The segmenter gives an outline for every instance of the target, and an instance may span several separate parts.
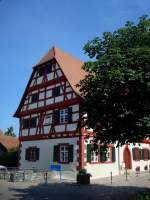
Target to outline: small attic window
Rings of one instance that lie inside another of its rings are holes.
[[[50,62],[48,63],[47,64],[45,70],[46,70],[46,74],[53,72],[52,71],[52,63]]]
[[[38,75],[41,76],[45,76],[43,75],[48,74],[52,72],[52,64],[53,63],[49,62],[47,64],[42,67],[38,69]]]
[[[45,68],[41,67],[43,68],[38,69],[38,74],[39,76],[43,76],[45,73]]]
[[[31,95],[31,103],[34,103],[38,101],[39,99],[39,93],[35,93]]]
[[[55,96],[59,96],[60,94],[60,86],[53,88],[52,91],[52,95]]]

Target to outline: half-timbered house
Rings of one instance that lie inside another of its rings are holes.
[[[149,140],[139,146],[127,145],[121,148],[116,148],[115,145],[108,145],[107,151],[104,150],[102,145],[98,145],[98,153],[94,152],[92,146],[92,130],[88,130],[85,128],[81,127],[82,114],[80,110],[80,105],[84,100],[80,94],[79,89],[75,86],[86,75],[82,68],[83,62],[75,58],[71,55],[53,46],[48,52],[33,69],[32,73],[18,108],[14,116],[19,118],[20,124],[19,136],[20,144],[20,155],[19,164],[20,168],[27,168],[48,169],[50,165],[58,163],[62,165],[63,170],[72,170],[76,172],[80,169],[85,168],[95,177],[109,176],[111,171],[115,175],[117,175],[123,167],[135,170],[139,165],[143,171],[145,166],[150,167],[150,147]],[[86,137],[87,133],[90,134],[90,138]]]

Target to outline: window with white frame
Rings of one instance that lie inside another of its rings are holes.
[[[60,148],[60,162],[64,163],[68,162],[68,145],[61,145]]]
[[[106,161],[109,161],[107,162],[111,161],[110,154],[110,147],[108,147],[106,151]]]
[[[99,161],[98,154],[97,152],[93,150],[92,152],[91,150],[91,162],[98,162]]]
[[[64,110],[60,110],[60,123],[64,123],[68,122],[68,109],[62,109]]]

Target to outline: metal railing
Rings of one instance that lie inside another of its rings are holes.
[[[58,172],[45,170],[35,169],[23,169],[23,170],[15,168],[7,168],[7,170],[0,170],[0,180],[4,180],[12,182],[20,181],[21,182],[39,182],[43,183],[52,182],[60,182],[60,176]],[[76,173],[73,171],[63,171],[62,169],[62,180],[69,181],[74,181],[76,178]]]

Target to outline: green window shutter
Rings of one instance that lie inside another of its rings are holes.
[[[105,162],[106,160],[106,150],[105,152],[106,149],[102,146],[100,146],[100,160],[101,162]]]
[[[30,150],[28,147],[25,151],[25,160],[29,160],[29,156]]]
[[[116,161],[115,154],[115,147],[112,147],[112,162],[115,162]]]
[[[91,144],[87,144],[87,162],[91,162]]]
[[[73,145],[69,145],[68,148],[68,160],[69,162],[73,162]]]
[[[141,149],[137,148],[138,155],[137,160],[140,160],[140,150]]]
[[[139,149],[140,159],[141,161],[142,159],[142,149]]]
[[[148,158],[150,161],[150,150],[148,150]]]
[[[133,160],[135,160],[135,148],[132,148],[132,152]]]
[[[39,156],[40,150],[39,148],[36,148],[36,160],[39,160]]]
[[[144,160],[144,149],[141,149],[141,160]]]
[[[55,110],[54,113],[54,120],[55,124],[58,124],[60,120],[60,110]]]
[[[59,160],[59,146],[57,145],[54,146],[53,156],[53,160],[54,162],[58,162]]]
[[[68,107],[68,123],[71,123],[72,121],[72,107]]]

